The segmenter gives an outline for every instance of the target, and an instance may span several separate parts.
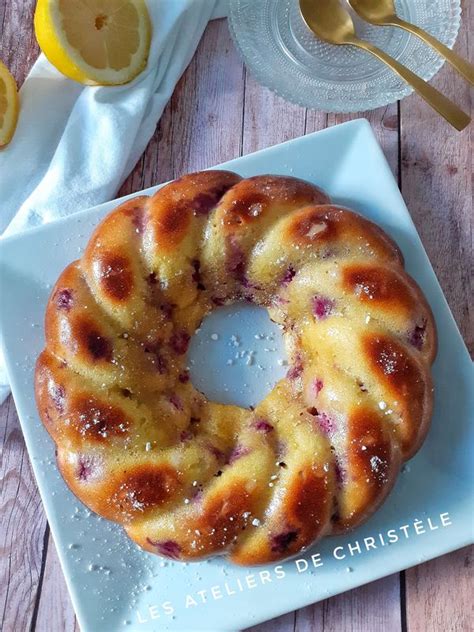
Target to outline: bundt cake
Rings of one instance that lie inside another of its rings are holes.
[[[404,270],[401,251],[379,227],[352,211],[333,204],[322,190],[297,178],[267,175],[244,179],[227,171],[208,171],[188,175],[168,184],[151,197],[131,198],[106,217],[94,232],[81,259],[66,267],[53,290],[46,311],[46,345],[37,362],[35,388],[40,417],[56,444],[59,469],[73,493],[93,511],[123,525],[128,535],[145,550],[177,560],[197,560],[222,553],[240,565],[262,564],[290,557],[325,535],[344,532],[363,522],[381,503],[393,485],[402,463],[414,455],[424,439],[431,419],[433,391],[430,368],[436,352],[436,331],[431,311],[420,289]],[[218,306],[243,299],[264,307],[283,329],[289,364],[288,373],[253,410],[207,400],[191,383],[186,358],[189,341],[205,315]]]

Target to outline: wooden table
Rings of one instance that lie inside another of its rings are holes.
[[[451,308],[471,353],[474,348],[472,320],[472,275],[468,272],[472,254],[472,232],[471,127],[459,135],[415,96],[385,108],[349,116],[319,113],[291,105],[257,84],[247,72],[233,46],[224,19],[210,24],[195,56],[179,84],[143,157],[117,194],[126,194],[223,161],[354,118],[366,115],[378,137],[402,191]],[[7,632],[72,632],[78,628],[27,455],[13,400],[9,398],[0,409],[0,424],[3,446],[0,462],[0,548],[0,628]],[[254,632],[364,631],[463,632],[474,629],[471,606],[472,576],[472,550],[464,549],[253,628]],[[0,0],[0,57],[12,71],[20,85],[37,56],[38,48],[31,28],[35,0]],[[472,114],[470,92],[466,84],[445,66],[433,83]],[[466,58],[474,42],[474,5],[465,0],[462,30],[455,49]]]

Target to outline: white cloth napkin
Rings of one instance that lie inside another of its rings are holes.
[[[21,107],[17,130],[11,144],[0,152],[0,234],[10,235],[112,199],[124,180],[133,168],[146,147],[177,82],[192,58],[209,19],[225,16],[227,0],[147,0],[153,26],[153,36],[147,69],[130,84],[114,87],[84,87],[64,77],[40,54],[20,92]],[[10,390],[0,350],[0,404],[7,396]]]

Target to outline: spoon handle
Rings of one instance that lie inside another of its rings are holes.
[[[454,103],[433,87],[397,61],[384,52],[368,42],[354,37],[346,40],[346,43],[359,47],[369,52],[386,64],[404,80],[413,87],[416,92],[434,109],[440,114],[454,127],[459,131],[463,130],[470,122],[470,117],[466,114]]]
[[[395,16],[390,21],[390,25],[397,26],[410,32],[420,38],[438,52],[442,56],[472,85],[474,85],[474,65],[462,58],[450,49],[428,33],[422,29]]]

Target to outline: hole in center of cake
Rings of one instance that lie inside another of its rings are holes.
[[[271,321],[266,309],[249,304],[238,303],[216,309],[205,318],[191,341],[188,357],[191,376],[194,386],[210,400],[226,404],[232,404],[247,408],[258,404],[272,389],[277,382],[284,377],[288,369],[282,333],[280,327]]]

